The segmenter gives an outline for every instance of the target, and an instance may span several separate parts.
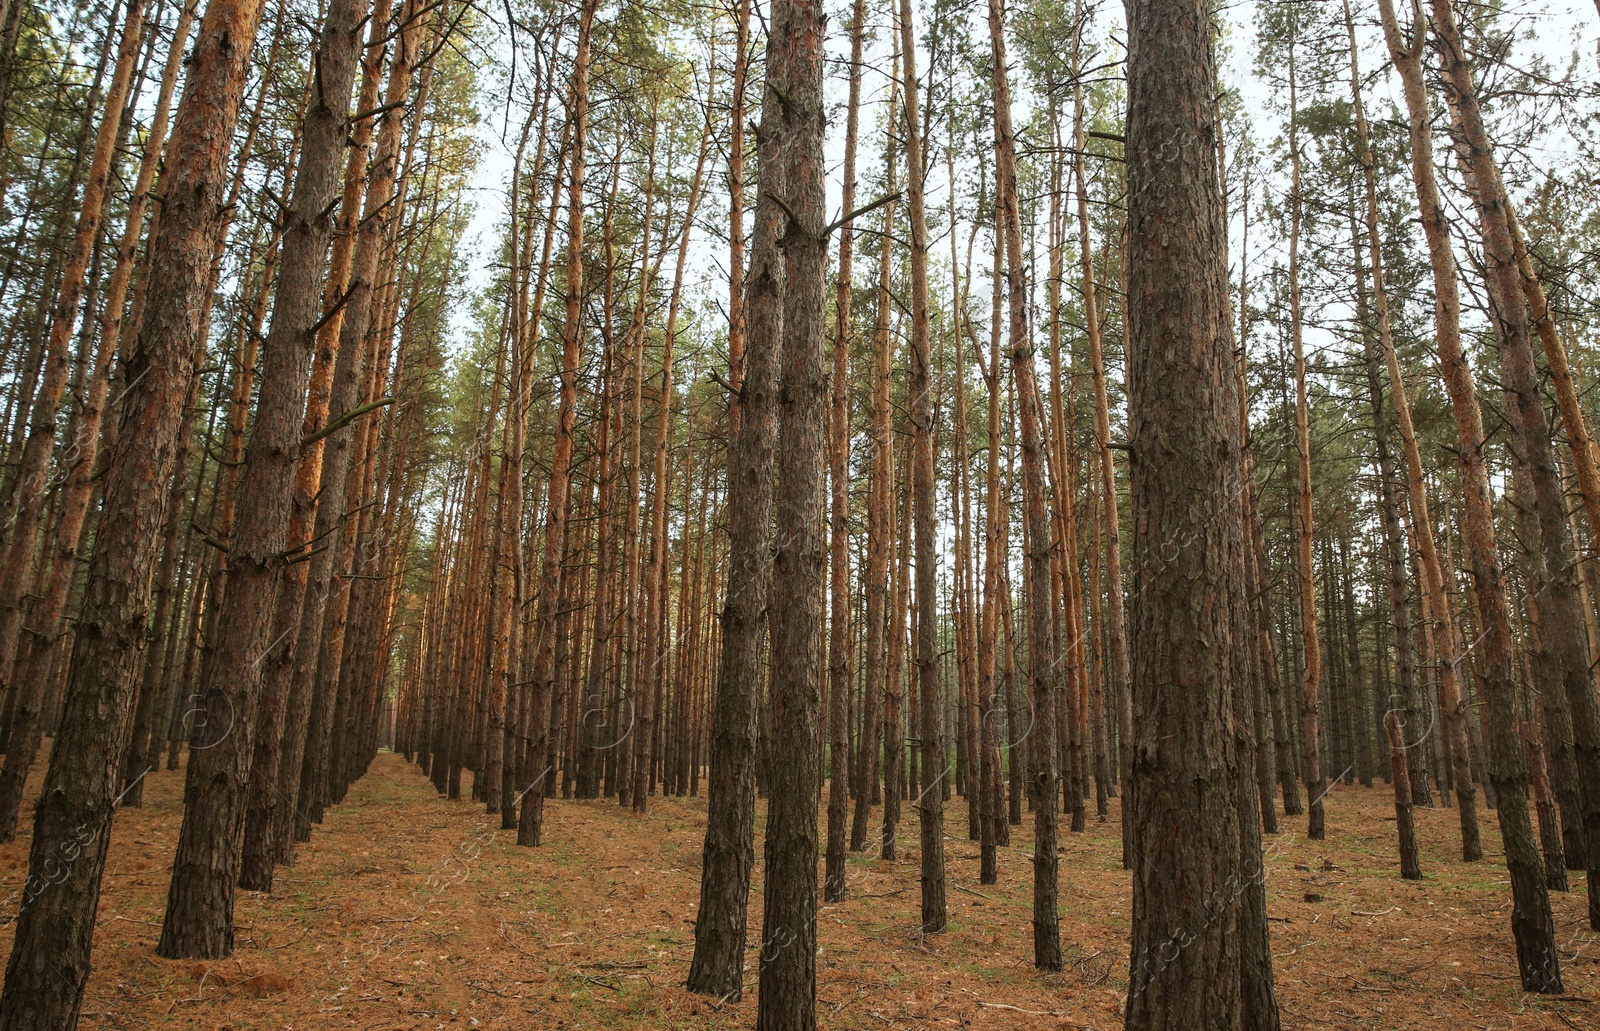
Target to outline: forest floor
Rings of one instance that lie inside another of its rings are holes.
[[[232,960],[204,963],[161,960],[154,953],[180,820],[182,772],[152,774],[142,808],[116,815],[81,1028],[188,1028],[199,1029],[748,1028],[755,1023],[755,944],[749,954],[745,1001],[720,1005],[681,988],[691,957],[706,801],[655,798],[643,819],[608,801],[550,801],[543,848],[524,849],[476,804],[440,799],[417,769],[384,752],[267,894],[240,892],[236,904],[239,946]],[[1336,787],[1327,801],[1328,840],[1311,843],[1296,829],[1268,839],[1265,862],[1278,993],[1286,1028],[1600,1029],[1600,937],[1586,928],[1582,874],[1570,894],[1552,896],[1568,996],[1550,999],[1520,992],[1509,932],[1509,894],[1492,813],[1484,816],[1485,862],[1464,865],[1455,855],[1456,815],[1451,809],[1418,810],[1425,880],[1406,884],[1395,873],[1392,797],[1382,788]],[[1031,822],[1013,830],[1013,847],[1001,849],[999,885],[978,885],[978,846],[954,837],[947,842],[950,928],[936,937],[918,933],[918,858],[911,847],[895,862],[852,855],[848,901],[819,910],[818,1021],[826,1028],[1121,1028],[1127,970],[1130,885],[1121,869],[1115,802],[1109,818],[1061,838],[1063,974],[1039,975],[1031,966]],[[0,851],[0,892],[10,912],[26,878],[27,833]],[[947,809],[947,830],[964,831],[967,807],[957,798]],[[750,920],[752,943],[760,940],[759,862]]]

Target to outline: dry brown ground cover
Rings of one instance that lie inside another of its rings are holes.
[[[101,904],[82,1028],[131,1029],[741,1028],[754,1026],[754,945],[746,1001],[720,1006],[680,988],[690,958],[705,807],[703,799],[653,800],[650,816],[638,819],[610,802],[554,801],[547,810],[547,846],[525,850],[477,805],[440,799],[413,766],[384,753],[267,895],[240,893],[236,914],[241,945],[232,960],[206,964],[161,960],[154,953],[180,816],[182,773],[153,774],[143,809],[118,813]],[[1553,897],[1569,997],[1550,1000],[1519,991],[1508,929],[1509,898],[1492,815],[1484,821],[1488,861],[1470,865],[1454,860],[1455,813],[1419,811],[1425,881],[1403,884],[1394,873],[1391,797],[1381,788],[1337,787],[1328,801],[1329,840],[1313,844],[1291,830],[1269,841],[1265,863],[1279,993],[1287,1028],[1600,1028],[1600,937],[1586,928],[1581,874],[1571,894]],[[1031,968],[1029,825],[1001,853],[1001,884],[979,886],[975,844],[949,842],[951,929],[933,938],[917,933],[918,883],[914,822],[898,863],[852,856],[849,901],[820,909],[819,1010],[825,1028],[1119,1028],[1127,970],[1129,881],[1120,870],[1115,809],[1110,819],[1062,839],[1064,974],[1041,976]],[[27,835],[0,850],[0,894],[13,912],[25,875]],[[965,804],[957,799],[948,811],[950,831],[965,830]],[[751,899],[753,937],[760,930],[760,880]]]

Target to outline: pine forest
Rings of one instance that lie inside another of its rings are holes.
[[[1600,227],[1600,0],[605,0],[0,0],[0,955],[0,1031],[981,1028],[1165,1031],[1600,1029]]]

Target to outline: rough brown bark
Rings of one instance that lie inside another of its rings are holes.
[[[1243,712],[1233,684],[1239,656],[1252,642],[1243,614],[1242,459],[1228,309],[1225,235],[1216,159],[1216,87],[1209,6],[1192,0],[1134,0],[1129,6],[1127,163],[1129,180],[1127,311],[1134,581],[1130,645],[1135,720],[1132,773],[1124,803],[1133,807],[1134,909],[1126,1019],[1128,1028],[1277,1027],[1259,892],[1262,873],[1254,810],[1243,811],[1252,775],[1245,737],[1229,729]]]
[[[287,679],[264,677],[272,650],[283,645],[271,638],[282,592],[289,590],[284,563],[293,513],[294,480],[299,471],[303,414],[312,378],[307,374],[316,349],[325,256],[333,230],[331,208],[338,192],[347,115],[360,53],[364,0],[333,0],[328,7],[313,68],[314,86],[301,126],[302,160],[287,215],[272,321],[264,346],[267,351],[262,390],[239,498],[244,510],[233,543],[230,597],[223,600],[224,620],[250,636],[247,649],[229,643],[208,676],[226,698],[248,680],[262,701],[254,758],[221,752],[243,746],[228,742],[213,750],[216,763],[232,762],[231,778],[248,769],[248,784],[235,780],[215,805],[247,807],[245,843],[239,862],[239,884],[249,890],[270,891],[277,848],[273,839],[284,728],[288,712]],[[223,872],[197,865],[190,889],[228,897],[223,911],[231,917],[231,895],[216,882]],[[194,934],[188,948],[196,948],[202,930],[173,928],[174,948],[185,948],[177,939]],[[228,827],[236,815],[226,809],[214,817]],[[203,839],[216,829],[201,824],[192,832]],[[210,922],[225,918],[213,912],[189,917]],[[190,784],[196,783],[196,769],[212,762],[191,763]],[[239,555],[247,566],[241,580]]]
[[[770,699],[773,727],[769,804],[764,850],[763,944],[759,959],[760,985],[757,1027],[762,1031],[810,1031],[816,1027],[817,810],[821,787],[820,697],[825,633],[827,400],[825,309],[827,257],[824,144],[826,124],[823,96],[825,18],[820,0],[784,0],[772,6],[766,68],[767,90],[763,103],[762,136],[776,136],[786,219],[778,242],[785,266],[779,430],[771,600],[772,672]]]
[[[391,53],[383,95],[385,108],[365,182],[366,192],[349,267],[348,282],[339,316],[338,349],[327,426],[335,429],[325,437],[314,539],[325,543],[313,559],[309,590],[316,603],[304,606],[295,677],[307,677],[313,700],[303,761],[294,798],[295,840],[309,840],[311,822],[319,821],[329,797],[329,772],[334,766],[335,729],[340,702],[349,691],[340,676],[352,582],[347,573],[353,568],[361,526],[362,471],[366,452],[366,427],[357,421],[373,375],[374,353],[384,319],[382,293],[388,279],[382,261],[396,222],[396,187],[400,169],[401,125],[425,26],[416,0],[410,0],[400,8],[397,44]],[[373,22],[373,32],[386,35],[384,22]],[[287,767],[283,776],[296,776]]]
[[[275,863],[292,864],[301,819],[296,806],[314,705],[312,675],[334,552],[325,546],[308,554],[315,541],[331,543],[316,536],[325,455],[341,446],[323,436],[339,375],[339,342],[347,301],[346,292],[355,251],[363,189],[373,131],[373,118],[363,118],[351,127],[338,220],[326,272],[323,301],[326,320],[318,332],[301,429],[303,437],[314,441],[302,450],[294,484],[286,551],[287,563],[274,624],[274,640],[282,638],[265,660],[264,692],[281,692],[286,697],[283,741],[276,790],[267,794],[273,807],[269,834]],[[382,81],[382,48],[371,44],[388,30],[391,0],[375,0],[368,47],[362,53],[362,82],[355,106],[362,112],[374,108]],[[301,646],[302,636],[308,640],[311,661],[307,662]],[[247,821],[247,854],[252,849]],[[329,463],[330,478],[339,458]]]
[[[56,1030],[75,1028],[86,978],[99,891],[145,636],[152,564],[158,554],[166,494],[150,485],[169,482],[190,376],[201,357],[202,328],[196,316],[211,281],[211,258],[224,213],[218,207],[262,4],[253,0],[211,0],[201,24],[166,160],[161,231],[151,246],[143,324],[126,362],[120,429],[107,465],[101,526],[87,575],[60,728],[34,821],[28,892],[20,904],[4,995],[0,997],[0,1028]]]
[[[759,135],[760,175],[749,274],[741,280],[747,289],[731,329],[754,346],[740,346],[742,365],[731,370],[728,495],[729,549],[726,594],[721,615],[722,647],[718,662],[709,751],[708,809],[700,898],[695,925],[695,948],[687,983],[689,990],[714,997],[741,998],[747,934],[747,904],[754,858],[755,770],[758,701],[765,670],[766,599],[770,577],[771,466],[777,438],[776,410],[784,277],[777,241],[783,227],[777,196],[783,196],[781,153],[776,133]],[[734,93],[736,106],[742,106],[749,7],[741,2]],[[729,170],[742,183],[743,167]]]
[[[66,449],[60,459],[66,467],[66,486],[57,522],[49,574],[26,647],[19,642],[13,685],[42,685],[54,666],[71,588],[78,571],[81,540],[96,489],[103,420],[108,402],[112,366],[121,338],[124,307],[137,262],[138,246],[151,187],[165,140],[172,95],[195,10],[192,3],[184,8],[173,31],[175,43],[164,68],[139,168],[130,196],[111,276],[105,287],[96,353],[89,371],[89,383],[68,425]],[[157,683],[146,681],[140,689],[140,704],[146,711],[142,720],[136,719],[128,754],[129,783],[121,804],[137,804],[141,778],[147,770],[154,697],[159,692]],[[0,798],[0,840],[10,840],[15,833],[19,804]],[[27,775],[24,768],[14,789],[0,773],[0,792],[15,792],[19,799]],[[22,763],[25,747],[8,746],[6,763]],[[167,624],[165,610],[158,605],[154,625],[158,630]],[[173,552],[170,539],[163,546],[164,557]],[[175,512],[183,508],[175,497],[169,504]],[[14,716],[7,733],[14,733],[17,725]],[[181,457],[174,462],[175,468],[183,469]]]

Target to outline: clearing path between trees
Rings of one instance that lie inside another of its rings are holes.
[[[179,826],[183,773],[163,771],[150,776],[143,807],[116,815],[81,1028],[247,1029],[632,1028],[753,1028],[757,941],[752,941],[745,1001],[722,1006],[681,989],[692,951],[705,799],[656,799],[643,819],[608,801],[550,801],[544,848],[525,849],[475,802],[441,800],[417,769],[385,751],[279,879],[272,896],[241,892],[236,907],[240,944],[233,960],[205,963],[160,960],[154,953]],[[1456,815],[1447,809],[1416,810],[1425,881],[1404,883],[1395,874],[1392,797],[1382,788],[1335,787],[1327,799],[1329,840],[1317,844],[1292,831],[1267,839],[1265,863],[1278,992],[1286,1028],[1600,1028],[1600,940],[1585,927],[1582,873],[1567,894],[1552,895],[1568,995],[1554,998],[1523,994],[1506,940],[1510,899],[1494,819],[1485,819],[1485,861],[1467,865],[1456,859]],[[932,939],[918,933],[918,863],[913,830],[895,863],[852,854],[848,900],[819,908],[818,1014],[829,1028],[1120,1028],[1128,965],[1129,878],[1120,868],[1116,808],[1082,834],[1061,834],[1064,974],[1041,977],[1032,968],[1027,824],[1000,853],[1000,885],[979,887],[977,844],[948,838],[951,928]],[[22,892],[29,838],[0,848],[0,893],[13,901]],[[761,887],[758,867],[749,926],[759,934]],[[964,802],[955,798],[948,829],[964,829]]]

